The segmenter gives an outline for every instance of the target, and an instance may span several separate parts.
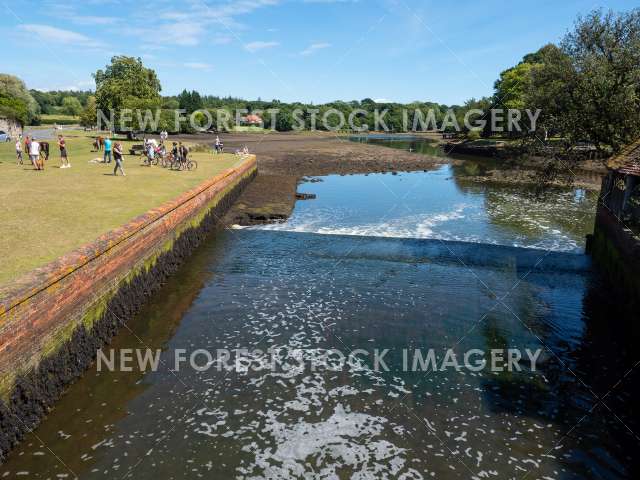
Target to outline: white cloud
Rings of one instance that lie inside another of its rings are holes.
[[[199,70],[210,70],[214,67],[210,64],[201,62],[185,62],[183,67]]]
[[[91,16],[89,15],[85,16],[73,14],[69,19],[74,23],[80,25],[111,25],[115,23],[117,19],[115,17],[95,16]]]
[[[191,2],[191,7],[179,10],[166,10],[156,13],[157,17],[166,22],[160,22],[157,29],[161,31],[168,29],[177,32],[165,40],[158,38],[162,43],[175,43],[179,45],[197,45],[205,35],[211,33],[211,26],[222,31],[212,43],[217,44],[230,43],[232,36],[236,36],[235,31],[242,30],[246,27],[236,21],[235,17],[250,14],[259,9],[275,6],[281,3],[281,0],[227,0],[213,5],[203,2]],[[139,36],[146,36],[146,31],[142,31]],[[190,25],[196,28],[184,28]]]
[[[35,34],[41,41],[74,46],[88,47],[95,48],[104,46],[103,43],[92,39],[82,34],[68,30],[61,29],[47,25],[37,24],[25,24],[17,27],[24,32]]]
[[[228,44],[232,42],[233,38],[230,36],[218,35],[211,40],[211,43],[215,45],[219,45]]]
[[[43,91],[43,92],[55,90],[68,91],[78,91],[95,90],[95,83],[93,79],[89,80],[85,80],[79,81],[73,84],[62,85],[60,84],[53,84],[46,87],[40,88],[35,88],[35,90]]]
[[[243,47],[249,52],[253,53],[260,50],[271,48],[278,46],[279,44],[278,42],[270,41],[255,41],[247,44]]]
[[[179,46],[195,46],[199,44],[201,35],[205,33],[205,25],[197,21],[190,22],[179,21],[171,23],[160,24],[155,28],[150,28],[146,26],[138,27],[131,25],[121,28],[119,31],[125,34],[141,37],[145,43],[143,47],[147,50],[160,49],[160,45]]]
[[[321,43],[316,43],[312,44],[300,53],[300,55],[306,56],[311,55],[317,51],[331,47],[330,43],[323,42]]]

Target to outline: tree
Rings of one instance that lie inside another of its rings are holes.
[[[96,86],[96,107],[108,117],[109,112],[113,111],[117,123],[123,113],[124,109],[152,109],[160,108],[161,102],[160,92],[162,87],[154,70],[144,67],[140,58],[136,58],[124,56],[114,56],[111,60],[111,64],[106,66],[105,70],[98,70],[94,75]],[[134,112],[133,119],[137,117]]]
[[[517,65],[502,72],[499,79],[494,84],[496,108],[519,109],[524,109],[527,102],[526,96],[531,86],[530,75],[533,64],[524,60]],[[528,56],[530,60],[533,58]]]
[[[201,97],[199,93],[195,90],[190,92],[185,89],[181,93],[177,98],[180,109],[184,109],[188,113],[192,113],[203,108],[203,102]]]
[[[23,81],[17,77],[6,74],[0,74],[0,115],[12,118],[24,125],[31,123],[37,117],[38,111],[38,105],[26,87]]]
[[[97,115],[96,100],[95,96],[88,97],[86,106],[82,112],[80,122],[82,126],[89,127],[94,127],[97,123]]]
[[[74,116],[78,116],[82,111],[82,106],[79,100],[74,97],[68,96],[63,99],[62,106],[62,110],[64,114]]]
[[[573,90],[574,106],[584,126],[584,134],[598,146],[609,145],[615,152],[636,138],[640,133],[640,9],[635,9],[629,12],[616,14],[610,11],[605,14],[600,10],[593,11],[585,17],[579,17],[574,30],[565,37],[561,44],[562,50],[571,58],[577,81],[570,85]]]
[[[579,17],[573,30],[565,36],[559,47],[547,46],[537,52],[538,63],[531,71],[531,85],[528,102],[532,107],[541,109],[540,125],[561,135],[571,144],[580,141],[591,141],[598,149],[616,152],[640,135],[640,8],[626,13],[617,14],[595,10],[585,17]]]
[[[540,115],[537,122],[537,128],[545,139],[550,135],[560,135],[566,138],[570,144],[573,139],[580,139],[583,135],[584,122],[577,113],[576,105],[580,100],[576,96],[576,87],[578,80],[578,73],[573,66],[571,58],[556,45],[547,45],[531,56],[535,56],[535,64],[531,70],[530,88],[527,94],[527,107],[533,110],[540,110]]]

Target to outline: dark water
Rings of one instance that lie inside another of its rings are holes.
[[[74,386],[37,431],[0,468],[0,478],[216,478],[307,478],[328,479],[513,478],[518,479],[637,478],[638,421],[633,411],[639,374],[632,369],[639,355],[615,335],[616,307],[608,298],[608,286],[603,285],[569,231],[571,218],[547,220],[565,236],[545,237],[481,214],[480,204],[490,209],[490,192],[470,193],[449,180],[458,194],[472,197],[476,215],[460,219],[482,243],[420,238],[386,238],[330,232],[237,230],[223,232],[202,247],[117,339],[113,348],[163,348],[157,372],[90,372]],[[534,370],[523,360],[518,371],[404,368],[403,352],[434,350],[441,361],[448,348],[460,356],[474,348],[485,352],[509,348],[542,352]],[[225,367],[214,361],[206,371],[173,367],[176,351],[232,349],[246,349],[242,363]],[[301,221],[308,210],[328,208],[336,181],[377,182],[373,177],[328,177],[323,183],[306,184],[320,195],[317,201],[299,202],[291,222]],[[556,251],[516,248],[506,241],[510,232],[532,242],[548,239]],[[369,196],[369,203],[351,198],[352,206],[368,219],[386,201]],[[453,193],[433,187],[430,198],[435,214],[442,214]],[[326,367],[327,351],[364,352],[340,369],[334,354]],[[322,220],[343,219],[334,228],[357,228],[357,217],[343,214]],[[574,197],[565,192],[563,207],[564,216],[575,214]],[[374,364],[374,351],[389,350],[383,358],[388,370]],[[268,349],[277,352],[278,368],[269,368]],[[411,203],[416,210],[428,200],[424,195]],[[447,178],[450,172],[434,172]]]

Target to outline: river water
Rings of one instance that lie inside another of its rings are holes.
[[[584,234],[592,228],[594,196],[575,189],[553,190],[540,197],[522,188],[466,184],[464,174],[446,165],[433,171],[395,175],[332,176],[301,185],[300,190],[318,195],[315,200],[299,201],[290,220],[280,225],[224,231],[203,245],[111,346],[119,353],[125,348],[162,350],[158,371],[89,371],[57,405],[51,414],[0,468],[0,478],[266,478],[369,479],[472,478],[557,479],[580,478],[637,478],[638,421],[631,413],[638,375],[632,368],[638,356],[609,327],[616,310],[588,257],[582,254]],[[433,349],[440,364],[449,350],[461,358],[466,353],[510,350],[540,352],[534,365],[523,357],[515,370],[414,367],[415,353]],[[207,356],[197,359],[202,371],[176,363],[176,352],[194,353],[199,348],[219,356],[205,367]],[[222,349],[237,349],[228,363],[218,354]]]

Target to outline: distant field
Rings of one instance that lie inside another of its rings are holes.
[[[64,125],[69,125],[78,124],[80,121],[80,117],[76,116],[69,115],[55,114],[42,114],[40,116],[41,124],[46,125],[51,125],[55,124]]]
[[[259,126],[236,126],[232,128],[233,133],[234,132],[241,133],[269,133],[270,131],[269,129],[265,129]]]
[[[13,142],[0,144],[0,221],[3,233],[0,239],[0,285],[9,282],[17,276],[46,263],[96,238],[100,235],[173,198],[236,163],[238,158],[233,154],[215,155],[208,152],[193,153],[192,157],[199,162],[198,170],[191,172],[173,171],[157,166],[141,167],[139,157],[125,155],[124,166],[127,176],[112,176],[113,164],[95,164],[88,161],[101,156],[100,152],[91,152],[92,139],[82,132],[74,132],[75,136],[66,136],[72,169],[60,169],[59,152],[54,141],[50,139],[51,155],[45,170],[40,172],[33,169],[26,157],[24,165],[16,165]],[[140,142],[122,142],[126,152],[131,144]]]

